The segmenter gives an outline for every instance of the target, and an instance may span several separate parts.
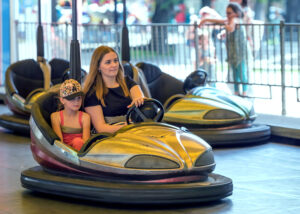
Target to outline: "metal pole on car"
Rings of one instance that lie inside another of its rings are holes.
[[[38,19],[37,36],[37,61],[40,61],[40,57],[43,58],[44,58],[44,47],[43,32],[43,28],[41,24],[41,0],[38,0]]]
[[[126,22],[126,0],[123,0],[123,22],[121,44],[121,53],[122,61],[126,61],[129,62],[130,60],[130,54],[129,39],[128,30]]]
[[[72,0],[72,38],[70,48],[70,62],[71,78],[75,79],[76,80],[80,83],[81,83],[81,66],[80,51],[80,47],[79,42],[77,38],[77,0]]]
[[[44,80],[44,89],[46,90],[50,88],[51,84],[51,68],[49,64],[47,63],[45,58],[44,57],[44,47],[43,28],[41,22],[41,0],[38,0],[38,18],[37,37],[37,61],[42,71]]]

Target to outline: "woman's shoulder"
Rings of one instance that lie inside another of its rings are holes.
[[[137,85],[137,84],[131,77],[126,75],[125,77],[125,81],[127,86],[129,89],[135,85]]]
[[[235,23],[236,24],[244,24],[244,19],[242,18],[236,17],[235,19],[234,17]]]

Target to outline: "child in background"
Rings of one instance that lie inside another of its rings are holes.
[[[209,31],[202,29],[200,29],[198,34],[198,38],[199,56],[199,67],[207,72],[208,76],[208,81],[214,81],[209,84],[214,87],[215,87],[216,76],[215,71],[216,56],[215,51],[215,47],[210,35]]]
[[[64,81],[60,87],[60,97],[59,95],[60,102],[63,106],[63,110],[58,111],[51,114],[51,121],[52,127],[54,131],[63,142],[72,147],[76,150],[79,151],[83,145],[90,136],[90,118],[88,114],[79,110],[81,108],[82,104],[83,93],[80,85],[75,79],[69,79]]]

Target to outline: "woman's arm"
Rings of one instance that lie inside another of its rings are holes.
[[[144,95],[139,85],[137,85],[133,86],[130,90],[130,93],[132,100],[131,104],[127,106],[129,108],[134,105],[138,107],[138,106],[143,105],[144,101]]]
[[[221,24],[225,24],[227,20],[219,19],[211,19],[207,18],[209,19],[202,19],[199,24],[198,27],[202,27],[204,24],[208,22],[209,23]]]
[[[121,128],[127,124],[121,125],[110,125],[105,122],[102,107],[99,105],[95,106],[85,107],[85,112],[88,113],[91,119],[91,121],[94,127],[98,133],[105,132],[113,133],[117,131]]]
[[[60,125],[59,112],[55,112],[51,114],[50,119],[51,117],[51,122],[52,128],[58,137],[60,138],[61,142],[63,142],[63,138],[61,129]]]
[[[90,137],[90,116],[86,113],[83,112],[83,133],[82,138],[85,143]]]
[[[235,24],[236,20],[235,18],[232,19],[228,20],[227,24],[226,22],[225,24],[225,28],[227,31],[228,32],[232,33],[233,32],[235,31],[236,22]]]

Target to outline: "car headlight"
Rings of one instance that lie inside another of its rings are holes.
[[[198,158],[195,163],[195,167],[199,167],[204,166],[211,165],[215,163],[214,158],[213,152],[210,148],[210,150],[208,150],[198,157]]]
[[[164,158],[156,156],[148,155],[138,155],[131,158],[131,159],[126,162],[125,166],[126,168],[145,169],[172,169],[181,167],[179,165],[179,164],[171,160]]]
[[[242,117],[239,114],[233,111],[222,109],[214,109],[216,110],[212,110],[205,114],[203,118],[206,119],[212,119],[210,120],[219,119],[236,119]]]

